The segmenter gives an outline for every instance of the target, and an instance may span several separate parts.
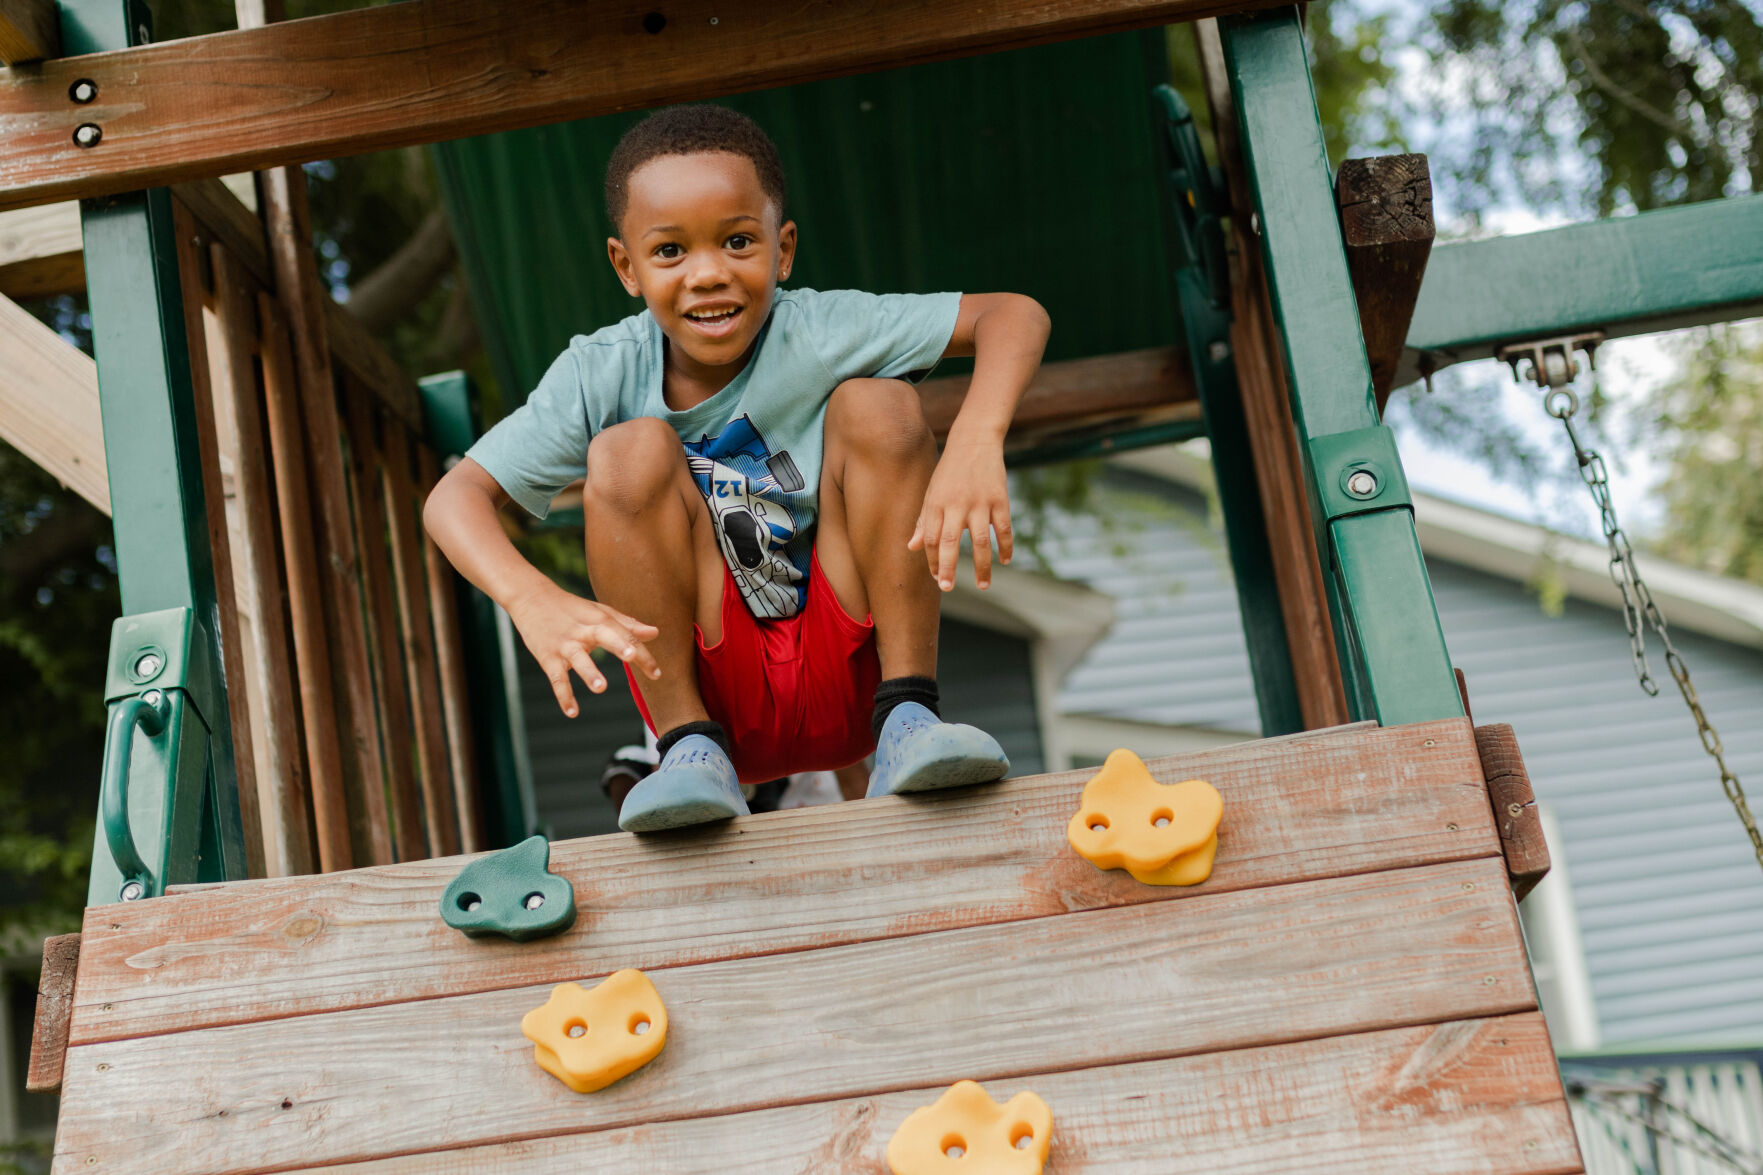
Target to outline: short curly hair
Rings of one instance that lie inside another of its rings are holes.
[[[721,152],[743,156],[752,162],[763,190],[774,203],[781,221],[784,214],[786,188],[784,175],[775,144],[753,120],[729,108],[708,104],[669,107],[653,112],[630,128],[621,138],[608,160],[604,189],[606,208],[614,233],[620,232],[627,204],[629,177],[641,166],[657,158],[707,152]]]

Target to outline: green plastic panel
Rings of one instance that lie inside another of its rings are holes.
[[[1052,315],[1051,360],[1167,345],[1175,333],[1147,93],[1165,68],[1163,31],[1109,36],[735,96],[725,103],[754,117],[777,141],[790,185],[788,213],[801,227],[801,245],[792,285],[877,291],[1008,290],[1036,296]],[[442,144],[433,152],[496,373],[511,404],[519,403],[573,334],[591,332],[642,308],[618,286],[606,258],[602,169],[618,136],[641,115],[634,113]]]

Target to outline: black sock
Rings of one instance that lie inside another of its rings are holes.
[[[731,746],[726,732],[720,723],[713,721],[700,721],[683,724],[658,737],[657,742],[658,758],[664,758],[680,740],[690,735],[702,735],[711,739],[727,754],[732,758]]]
[[[877,738],[894,707],[904,702],[917,702],[940,718],[938,685],[935,678],[922,676],[905,676],[882,681],[876,689],[872,723],[873,730]]]

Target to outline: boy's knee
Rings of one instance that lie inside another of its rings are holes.
[[[607,428],[595,435],[589,444],[583,506],[590,511],[596,508],[628,512],[640,510],[671,489],[683,456],[683,447],[669,424],[656,418],[637,418]]]
[[[925,417],[922,401],[916,387],[901,380],[876,378],[850,379],[837,387],[829,403],[827,425],[829,440],[893,461],[909,461],[935,457],[935,440]]]

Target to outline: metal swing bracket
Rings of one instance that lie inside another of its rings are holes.
[[[213,660],[212,646],[192,608],[174,608],[118,618],[113,627],[106,674],[107,729],[89,904],[136,900],[162,894],[166,885],[198,880],[206,799],[211,780],[210,747],[211,717],[222,704],[221,677]]]
[[[1584,351],[1588,369],[1595,371],[1595,351],[1607,338],[1601,330],[1570,335],[1534,340],[1504,346],[1497,351],[1497,358],[1512,369],[1515,381],[1532,380],[1539,388],[1563,389],[1581,374],[1575,352]],[[1520,363],[1528,364],[1527,371],[1520,373]]]
[[[1323,517],[1329,522],[1353,515],[1398,508],[1412,510],[1412,497],[1397,451],[1394,434],[1386,425],[1380,425],[1312,438],[1308,443],[1313,485],[1317,493]]]

